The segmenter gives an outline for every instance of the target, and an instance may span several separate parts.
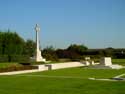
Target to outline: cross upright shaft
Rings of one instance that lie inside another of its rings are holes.
[[[36,35],[36,50],[35,61],[37,62],[44,61],[45,63],[45,59],[41,56],[41,52],[39,48],[39,36],[38,32],[40,31],[40,28],[37,23],[35,27]]]
[[[40,28],[37,23],[35,28],[36,34],[36,49],[37,51],[40,50],[39,47],[39,37],[38,33],[40,30]]]

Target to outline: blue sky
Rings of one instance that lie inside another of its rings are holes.
[[[65,48],[71,44],[77,43],[78,44],[84,44],[90,48],[104,48],[108,47],[121,48],[125,48],[125,0],[0,0],[0,30],[5,30],[9,29],[13,31],[16,31],[19,35],[25,39],[31,39],[35,40],[35,34],[34,27],[37,22],[41,27],[40,38],[42,48],[52,45],[57,48]]]

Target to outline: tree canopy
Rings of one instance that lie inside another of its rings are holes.
[[[16,56],[24,56],[22,55],[32,56],[35,50],[34,51],[35,47],[34,45],[36,44],[31,40],[28,40],[26,41],[15,32],[13,32],[9,30],[7,31],[0,31],[0,53],[1,59],[5,57],[5,59],[6,57],[8,61],[12,61],[14,60],[18,57]],[[12,59],[13,57],[13,60]]]
[[[14,55],[18,54],[22,54],[23,52],[23,47],[25,42],[24,41],[16,32],[10,32],[9,30],[6,32],[0,32],[0,47],[1,51],[0,49],[0,54],[5,55],[11,55],[14,54],[12,55],[16,54]]]

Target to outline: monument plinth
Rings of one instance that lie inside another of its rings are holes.
[[[112,64],[112,62],[111,57],[102,57],[100,61],[100,64],[106,66],[111,66]]]
[[[45,62],[46,60],[42,57],[41,52],[39,45],[39,34],[38,34],[40,30],[40,28],[37,23],[35,27],[36,35],[36,48],[35,61],[38,62]]]

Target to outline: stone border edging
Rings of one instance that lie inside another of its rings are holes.
[[[38,69],[27,70],[19,71],[6,72],[0,73],[0,75],[11,75],[22,74],[27,73],[38,72],[42,71],[53,70],[67,68],[76,67],[85,66],[84,63],[78,62],[67,62],[65,63],[60,63],[50,64],[36,65],[34,66],[38,66]]]

